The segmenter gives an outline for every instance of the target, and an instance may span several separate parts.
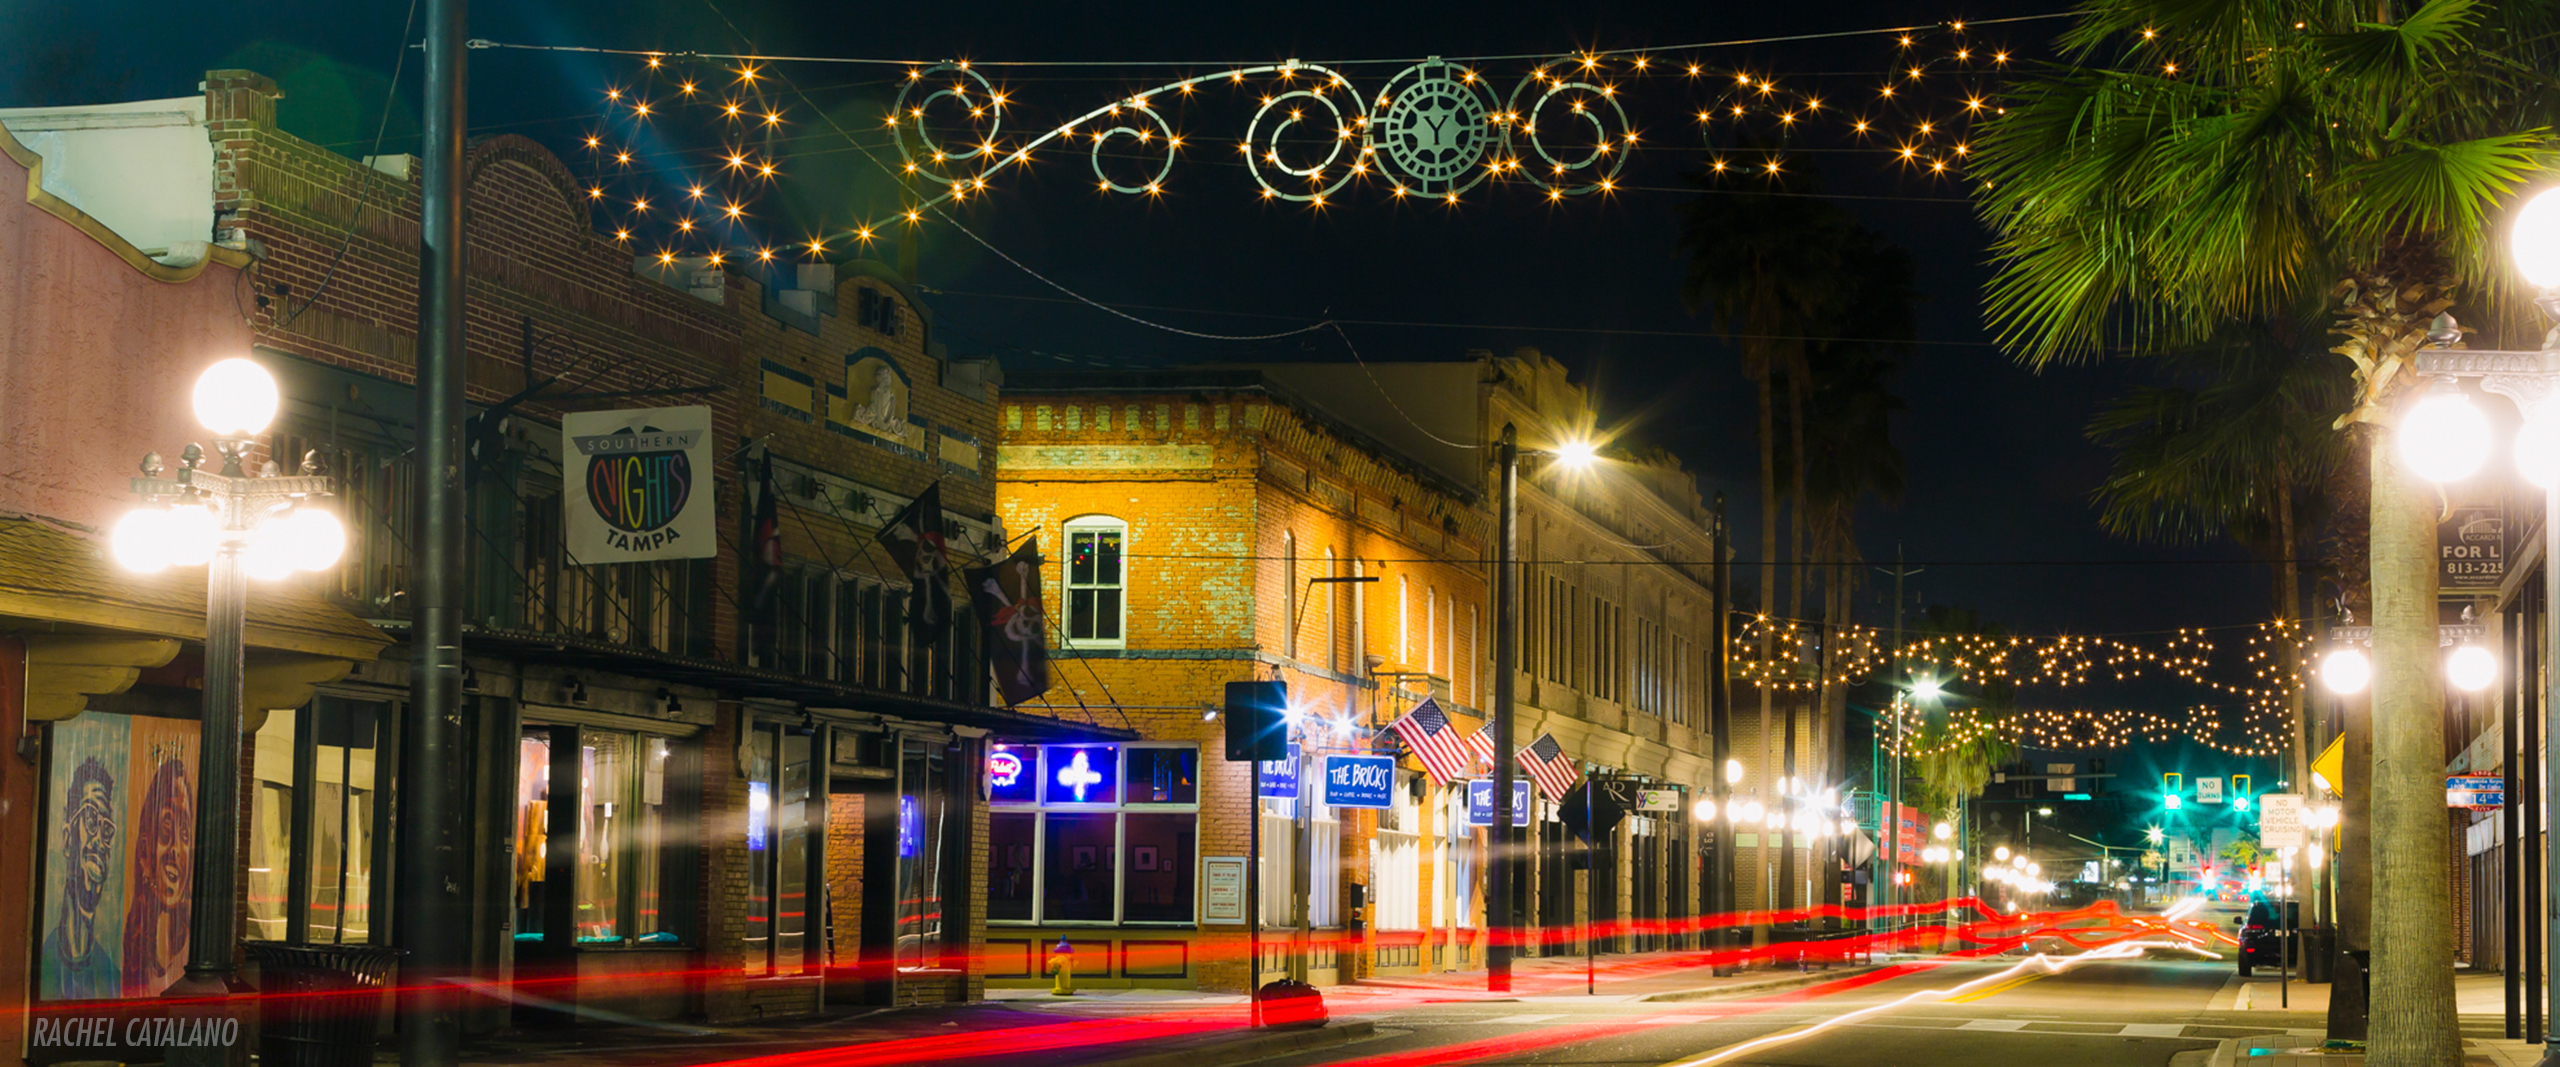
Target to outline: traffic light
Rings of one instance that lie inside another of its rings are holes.
[[[2183,807],[2181,793],[2184,777],[2178,772],[2163,772],[2162,777],[2162,787],[2163,807],[2167,810],[2179,810]]]
[[[2250,776],[2244,774],[2232,775],[2231,781],[2233,797],[2232,802],[2234,810],[2244,812],[2249,810],[2251,805],[2250,786]]]

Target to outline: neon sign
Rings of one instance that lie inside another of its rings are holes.
[[[1070,788],[1074,802],[1085,802],[1088,787],[1101,783],[1105,777],[1090,766],[1086,751],[1077,750],[1066,766],[1061,768],[1056,777],[1058,784]]]
[[[1011,788],[1017,785],[1024,768],[1021,756],[1011,751],[996,751],[989,756],[988,767],[992,785],[997,788]]]

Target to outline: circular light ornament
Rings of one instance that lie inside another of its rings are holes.
[[[1765,806],[1755,800],[1749,800],[1744,802],[1735,809],[1741,821],[1745,823],[1757,823],[1762,821],[1765,815]]]
[[[1998,861],[2006,861],[2010,859],[2012,854],[2010,850],[2006,845],[1995,847],[1994,855],[1994,859]]]
[[[2340,695],[2351,695],[2362,692],[2371,683],[2372,669],[2370,660],[2359,649],[2343,648],[2328,653],[2321,661],[2320,672],[2323,686],[2333,693]]]
[[[2515,215],[2510,234],[2510,250],[2520,273],[2535,287],[2547,289],[2560,286],[2560,186],[2535,194]]]
[[[2480,692],[2494,682],[2497,674],[2497,663],[2494,655],[2486,648],[2476,645],[2464,645],[2455,649],[2445,660],[2446,679],[2458,689],[2468,692]]]
[[[334,514],[317,508],[299,507],[277,521],[278,533],[292,547],[296,568],[309,571],[324,570],[336,564],[343,555],[347,544],[346,530]]]
[[[2397,428],[2400,457],[2408,470],[2429,481],[2439,483],[2459,482],[2478,472],[2492,448],[2492,433],[2486,417],[2464,395],[2454,392],[2431,392],[2409,410]]]
[[[1725,768],[1725,780],[1730,784],[1740,783],[1744,776],[1744,767],[1739,759],[1728,759]]]
[[[1701,822],[1712,822],[1717,814],[1717,803],[1711,798],[1702,798],[1693,804],[1692,812],[1695,819]]]
[[[1949,822],[1939,822],[1933,828],[1933,835],[1935,839],[1943,841],[1951,838],[1953,834],[1953,828]]]
[[[219,361],[200,375],[193,392],[193,408],[200,422],[214,434],[224,437],[252,436],[266,429],[280,406],[279,390],[273,377],[262,365],[242,357]]]
[[[161,550],[168,565],[182,567],[202,566],[210,563],[220,544],[222,533],[220,520],[210,507],[182,505],[169,510],[159,525],[164,541]]]
[[[240,563],[250,577],[264,581],[276,580],[290,575],[298,569],[293,539],[281,520],[253,530],[241,548]]]
[[[110,552],[120,566],[139,573],[157,572],[170,565],[166,531],[168,511],[155,507],[134,509],[118,520],[110,533]]]
[[[1913,684],[1910,691],[1912,697],[1917,700],[1928,701],[1936,700],[1941,694],[1941,687],[1935,679],[1923,679]]]

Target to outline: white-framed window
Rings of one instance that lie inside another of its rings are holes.
[[[1426,585],[1425,596],[1425,673],[1437,674],[1439,665],[1439,596],[1436,587]]]
[[[1357,580],[1364,576],[1365,561],[1355,557],[1351,562],[1351,576],[1354,580],[1350,585],[1351,592],[1350,653],[1345,662],[1355,674],[1369,650],[1366,644],[1366,584]]]
[[[1308,895],[1309,923],[1312,928],[1334,928],[1340,926],[1341,840],[1341,824],[1337,810],[1317,798],[1310,789],[1310,795],[1302,802],[1308,805],[1309,890]]]
[[[1625,673],[1620,634],[1622,613],[1618,605],[1595,596],[1591,602],[1591,624],[1592,646],[1591,676],[1586,691],[1596,700],[1623,701],[1626,695],[1623,690]]]
[[[1689,721],[1690,666],[1690,650],[1686,638],[1674,634],[1669,641],[1670,714],[1673,724],[1684,725]]]
[[[1142,744],[994,745],[989,755],[990,818],[986,917],[991,924],[1189,924],[1197,921],[1199,754],[1197,745]]]
[[[1292,926],[1296,920],[1293,905],[1295,899],[1293,878],[1296,858],[1294,847],[1294,801],[1277,798],[1263,798],[1258,801],[1261,822],[1259,900],[1260,920],[1265,927]]]
[[[1468,659],[1470,684],[1469,691],[1470,702],[1477,706],[1487,706],[1483,678],[1484,664],[1488,657],[1487,651],[1483,646],[1483,631],[1479,607],[1471,604],[1468,609],[1470,642]]]
[[[1339,671],[1341,666],[1340,650],[1337,637],[1337,585],[1328,583],[1324,597],[1324,638],[1326,650],[1326,664],[1329,669]],[[1324,550],[1324,577],[1331,578],[1339,576],[1335,551],[1328,545]]]
[[[1125,559],[1127,523],[1107,516],[1088,516],[1068,521],[1063,527],[1069,555],[1064,573],[1067,618],[1064,634],[1067,644],[1086,647],[1123,647],[1127,584]]]
[[[1296,543],[1293,532],[1284,531],[1282,536],[1284,629],[1283,656],[1295,660],[1298,655],[1298,609],[1301,595],[1296,555]]]
[[[1409,587],[1409,577],[1399,574],[1397,584],[1396,625],[1396,660],[1399,664],[1412,663],[1410,652],[1411,619]]]
[[[1381,811],[1378,832],[1372,840],[1372,876],[1369,894],[1373,928],[1384,931],[1406,931],[1419,929],[1421,808],[1412,800],[1411,775],[1399,772],[1390,807]]]

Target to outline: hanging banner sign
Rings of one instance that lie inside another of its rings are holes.
[[[1383,809],[1392,806],[1396,758],[1387,756],[1335,755],[1324,758],[1323,801],[1330,806]]]
[[[1267,799],[1297,800],[1301,795],[1300,774],[1301,747],[1295,742],[1287,744],[1286,759],[1260,761],[1260,797]]]
[[[1469,792],[1468,821],[1470,826],[1489,827],[1495,823],[1494,804],[1496,783],[1489,779],[1478,779],[1468,782]],[[1523,827],[1528,826],[1531,807],[1531,782],[1525,778],[1515,778],[1513,782],[1512,826]]]
[[[709,407],[688,407],[573,413],[562,416],[565,549],[575,565],[711,557],[716,553],[711,416]]]

